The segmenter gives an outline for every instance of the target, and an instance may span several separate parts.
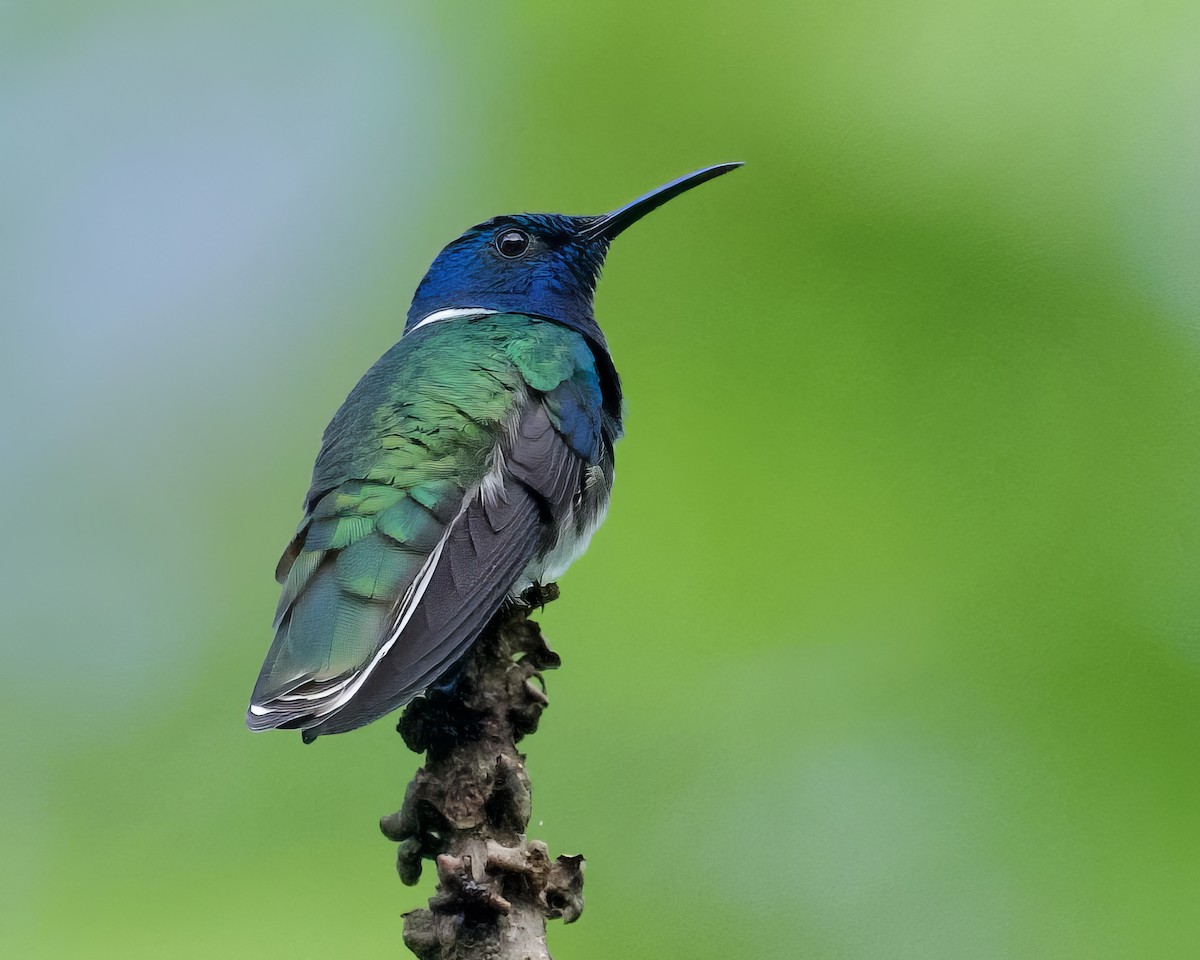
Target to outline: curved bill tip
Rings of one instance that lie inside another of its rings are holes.
[[[743,165],[741,161],[717,164],[700,169],[671,181],[619,208],[592,221],[579,233],[585,239],[611,239],[653,210],[691,188],[729,172]]]

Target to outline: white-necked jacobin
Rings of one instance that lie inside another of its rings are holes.
[[[741,165],[727,162],[683,176],[604,216],[522,214],[492,218],[470,229],[442,250],[417,288],[401,338],[360,380],[327,427],[303,506],[304,518],[275,570],[282,592],[275,618],[275,636],[255,685],[246,719],[251,730],[300,729],[307,740],[360,727],[407,703],[446,675],[505,602],[531,584],[551,584],[585,548],[607,510],[614,472],[613,445],[623,432],[620,380],[593,312],[593,291],[612,238],[666,200]]]

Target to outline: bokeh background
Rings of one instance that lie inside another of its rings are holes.
[[[529,747],[537,836],[589,859],[586,915],[550,933],[557,957],[1195,958],[1200,940],[1200,503],[1200,9],[1193,0],[949,0],[652,4],[176,1],[0,3],[0,388],[3,645],[0,954],[15,957],[399,957],[401,916],[432,893],[401,886],[375,819],[397,807],[416,764],[387,722],[304,749],[297,735],[249,735],[241,714],[269,638],[275,561],[295,525],[321,429],[361,372],[397,338],[412,290],[437,249],[470,223],[507,210],[603,211],[695,166],[740,158],[748,166],[658,211],[615,244],[596,305],[628,388],[628,421],[611,518],[542,620],[566,665],[549,679],[552,707]]]

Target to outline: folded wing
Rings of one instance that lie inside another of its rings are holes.
[[[587,462],[561,432],[540,396],[530,393],[499,436],[483,481],[463,491],[444,479],[404,488],[378,482],[346,481],[320,499],[276,571],[284,586],[277,617],[276,636],[256,684],[246,721],[252,729],[302,728],[307,738],[361,727],[414,698],[446,673],[477,637],[534,557],[554,540],[555,521],[566,515],[583,483]]]

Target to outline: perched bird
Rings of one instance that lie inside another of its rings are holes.
[[[611,239],[642,216],[692,187],[741,166],[727,162],[681,177],[604,216],[524,214],[497,217],[473,227],[441,251],[416,291],[401,339],[362,377],[326,429],[304,505],[304,518],[275,570],[282,592],[275,619],[275,636],[257,680],[245,721],[252,730],[301,729],[305,740],[358,728],[409,702],[447,674],[506,601],[531,584],[552,583],[584,549],[606,513],[613,480],[613,444],[622,434],[620,381],[593,312],[593,292]]]

